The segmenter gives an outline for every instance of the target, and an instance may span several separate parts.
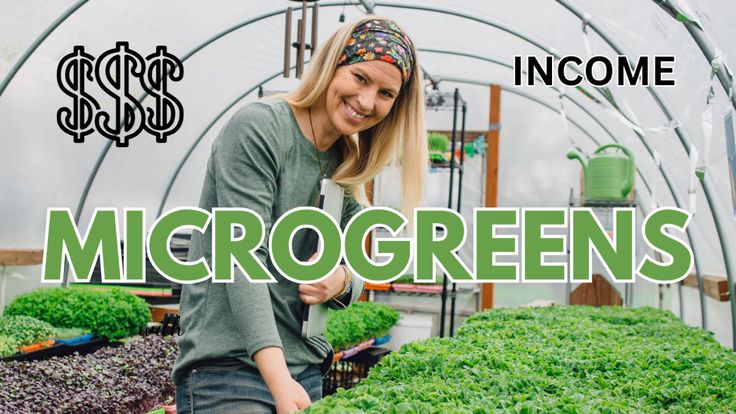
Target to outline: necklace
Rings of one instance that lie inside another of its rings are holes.
[[[312,139],[314,144],[315,149],[315,153],[317,157],[318,163],[320,170],[320,172],[323,178],[326,178],[326,175],[322,166],[321,160],[317,146],[316,140],[316,136],[314,130],[312,121],[311,108],[312,107],[308,107],[308,113],[309,123],[312,135]]]

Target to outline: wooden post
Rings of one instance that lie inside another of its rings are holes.
[[[486,155],[487,162],[486,169],[486,188],[485,207],[497,207],[498,202],[497,198],[498,194],[498,165],[499,157],[500,121],[501,87],[498,85],[490,85],[489,130],[486,136],[486,142],[487,146]],[[493,309],[494,284],[490,283],[483,283],[481,290],[481,309]]]
[[[290,72],[290,67],[291,43],[291,36],[292,14],[292,9],[288,7],[285,16],[285,33],[284,56],[284,60],[283,77],[288,79]]]
[[[298,29],[298,49],[297,60],[296,77],[300,79],[303,73],[305,60],[304,57],[306,38],[307,12],[307,1],[303,1],[302,6],[301,19],[298,20],[297,31]]]

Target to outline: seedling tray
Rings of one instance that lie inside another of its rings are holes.
[[[44,360],[56,356],[63,356],[70,355],[77,352],[81,355],[91,353],[105,346],[111,345],[108,338],[104,337],[96,337],[87,342],[75,345],[69,345],[62,343],[57,343],[50,347],[27,353],[19,353],[2,359],[2,361],[23,361]]]

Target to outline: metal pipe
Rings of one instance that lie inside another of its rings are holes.
[[[371,1],[367,0],[359,0],[359,3],[363,5],[364,6],[366,10],[366,14],[373,14],[374,12],[375,3]]]
[[[712,42],[701,28],[695,22],[680,21],[684,26],[695,42],[708,62],[712,69],[716,69],[716,74],[727,96],[730,96],[731,104],[736,110],[736,94],[733,94],[733,80],[729,69],[723,60],[717,60],[716,49]],[[654,3],[661,7],[666,12],[671,15],[669,7],[674,7],[669,0],[654,0]]]
[[[517,88],[506,87],[502,85],[504,91],[524,97],[528,99],[532,99],[554,111],[559,113],[559,109],[538,100],[532,96],[521,91]],[[699,287],[699,291],[701,295],[701,324],[704,329],[707,329],[707,320],[705,308],[705,301],[702,296],[703,292],[702,282],[701,278],[698,278]],[[490,83],[486,81],[478,81],[466,79],[445,77],[440,77],[438,81],[449,81],[453,82],[474,84],[486,86]],[[660,168],[661,172],[674,199],[678,206],[682,204],[682,201],[679,197],[679,195],[673,188],[666,170]],[[689,229],[686,230],[687,237],[693,251],[693,255],[696,271],[700,275],[700,271],[698,259],[697,249]],[[572,124],[587,133],[587,131],[582,128],[575,122],[568,118]],[[600,145],[589,133],[588,135],[596,145]],[[614,143],[618,141],[612,136]],[[645,177],[640,174],[640,177]],[[592,116],[589,112],[588,114]]]
[[[289,7],[265,13],[241,22],[209,38],[183,56],[180,60],[182,64],[205,47],[228,34],[248,25],[270,17],[284,13]],[[87,198],[101,165],[110,149],[114,141],[108,140],[101,151],[88,177],[82,192],[74,214],[75,223],[79,224],[80,217],[86,203]],[[69,267],[67,265],[62,284],[66,286]],[[138,102],[142,102],[149,94],[144,92],[137,98]],[[322,6],[339,6],[343,4],[334,2]]]
[[[689,243],[693,251],[694,263],[698,287],[700,310],[701,308],[701,327],[707,329],[707,320],[706,303],[701,269],[699,259],[698,249],[691,234],[691,230],[687,227],[686,232]],[[512,69],[512,65],[502,61],[471,53],[450,51],[441,49],[431,48],[418,48],[421,51],[462,56],[482,60]],[[684,202],[675,190],[670,176],[661,164],[658,167],[673,198],[677,207],[682,208]],[[591,113],[586,108],[571,97],[565,94],[564,97],[586,113],[609,135],[614,142],[619,142],[615,136]],[[653,160],[653,150],[643,138],[637,134],[647,150]],[[638,173],[650,194],[651,190],[645,176],[640,173]],[[454,78],[443,78],[441,80],[454,81]],[[515,92],[510,88],[504,88],[509,92]],[[487,82],[479,82],[483,85],[487,85]],[[681,287],[678,285],[678,292],[681,292]],[[556,91],[560,92],[556,87],[552,87]]]
[[[457,113],[459,97],[459,90],[455,88],[453,99],[453,118],[451,144],[450,161],[449,187],[448,202],[448,209],[452,209],[452,204],[454,183],[455,157],[454,155],[457,131]],[[447,276],[443,271],[443,288],[441,298],[440,334],[440,337],[444,337],[445,330],[447,297]]]
[[[215,124],[235,105],[252,92],[262,87],[262,85],[278,77],[280,73],[280,71],[266,78],[247,90],[232,101],[221,111],[216,115],[213,119],[200,133],[190,146],[176,167],[170,179],[164,192],[158,208],[156,217],[161,216],[166,202],[176,180],[183,167],[200,142]],[[296,67],[292,64],[291,69]]]
[[[729,289],[729,298],[731,307],[732,337],[732,348],[736,351],[736,295],[734,291],[734,280],[733,269],[728,241],[722,227],[723,214],[718,207],[717,201],[711,192],[710,175],[706,174],[703,180],[698,180],[705,194],[707,202],[713,218],[723,257]],[[598,26],[589,15],[567,0],[556,0],[565,8],[582,20],[592,29],[619,55],[629,56],[608,34],[606,30]],[[668,121],[677,121],[667,103],[655,88],[647,85],[647,90],[658,105]],[[676,126],[675,132],[687,154],[691,154],[690,144],[692,140],[681,126]],[[642,139],[643,143],[649,148],[648,144]]]
[[[0,84],[0,95],[1,97],[4,91],[20,69],[40,45],[57,28],[69,17],[88,1],[86,0],[79,0],[70,7],[49,25],[34,41],[24,52],[19,58],[13,66]]]
[[[160,216],[171,189],[183,166],[204,137],[217,122],[236,104],[248,95],[266,83],[278,77],[281,72],[277,72],[272,75],[262,80],[247,90],[235,99],[222,110],[211,121],[197,137],[183,157],[170,179],[163,197],[159,206],[157,216]],[[515,94],[545,107],[554,112],[559,112],[559,109],[546,103],[538,98],[515,89],[506,88],[505,91]],[[598,146],[601,144],[595,138],[572,117],[567,118],[573,126],[579,129]],[[470,83],[487,85],[487,82],[471,82],[465,81],[465,83]],[[460,80],[452,80],[456,82],[464,82]]]
[[[554,52],[547,49],[538,42],[520,33],[494,22],[459,12],[428,7],[420,6],[397,5],[386,3],[380,3],[384,6],[424,10],[452,15],[476,21],[485,24],[490,25],[520,38],[550,53]],[[102,162],[112,143],[110,140],[103,149],[92,171],[82,192],[79,203],[75,212],[75,221],[78,222],[92,184]],[[225,31],[220,33],[209,39],[199,46],[194,49],[182,59],[182,62],[202,48],[229,33],[239,28],[274,15],[282,13],[285,9],[267,13],[245,21],[238,24]],[[17,71],[23,64],[33,51],[49,34],[45,32],[34,44],[32,48],[28,50],[14,67],[0,86],[0,95],[14,76]],[[729,257],[725,253],[725,246],[723,246],[723,239],[720,233],[720,225],[716,224],[725,257]],[[730,267],[730,259],[725,259],[730,283],[732,284],[729,271]],[[331,3],[327,4],[323,4],[323,7],[338,6],[343,5],[343,3]],[[734,295],[730,295],[732,300],[732,317],[734,312]],[[70,11],[54,28],[69,15],[74,12],[73,7]],[[600,34],[599,30],[595,26],[591,26],[595,30]],[[373,5],[371,2],[369,12],[372,12]],[[144,99],[147,94],[143,94],[139,100]],[[713,210],[710,204],[710,197],[706,195],[709,201],[709,207]],[[662,108],[664,113],[665,111],[669,118],[669,112]],[[367,3],[363,2],[367,9],[369,8]],[[78,5],[84,4],[84,2],[79,2]],[[681,139],[679,130],[676,130]],[[710,186],[704,185],[704,189]],[[734,335],[736,335],[736,329],[734,329]],[[715,213],[714,220],[717,220]],[[579,18],[582,15],[577,14]]]
[[[493,21],[458,11],[427,6],[409,5],[380,2],[376,5],[388,7],[402,8],[427,11],[450,15],[467,19],[491,26],[517,37],[539,48],[549,54],[560,57],[553,49],[546,47],[539,42],[522,33]],[[724,236],[721,231],[720,216],[712,201],[708,190],[709,186],[701,181],[701,186],[706,193],[706,197],[717,231],[726,268],[727,278],[732,292],[734,284],[731,269],[731,260],[728,254],[729,249]],[[605,35],[589,17],[565,0],[557,1],[572,12],[580,19],[584,21],[606,41],[619,55],[627,55]],[[647,87],[648,91],[653,97],[668,120],[679,124],[679,120],[672,116],[668,106],[653,88]],[[732,320],[733,347],[736,351],[736,295],[730,293]],[[689,155],[689,146],[685,141],[684,132],[679,127],[674,130]],[[643,137],[639,136],[640,140],[649,148]]]
[[[456,209],[459,214],[461,214],[462,198],[462,190],[464,170],[464,165],[466,122],[466,115],[467,107],[466,103],[463,103],[462,108],[461,134],[460,157],[460,168],[458,172],[458,193]],[[457,284],[453,282],[452,285],[451,306],[450,317],[450,337],[454,337],[454,327],[456,304],[456,291]]]

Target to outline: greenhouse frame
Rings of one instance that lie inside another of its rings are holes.
[[[152,230],[167,213],[203,205],[215,146],[243,109],[295,90],[326,40],[345,24],[373,15],[393,20],[412,40],[420,77],[430,159],[420,207],[455,211],[469,231],[454,253],[470,270],[477,261],[473,230],[480,209],[517,210],[515,225],[499,225],[490,232],[515,238],[514,250],[488,258],[492,264],[525,263],[526,211],[589,208],[607,238],[614,241],[620,209],[634,211],[634,229],[645,229],[648,217],[666,207],[689,214],[684,228],[663,225],[663,236],[688,248],[693,262],[687,275],[670,284],[640,277],[624,282],[614,276],[600,249],[592,247],[591,283],[513,278],[502,283],[457,283],[445,264],[431,262],[440,277],[427,284],[412,278],[415,268],[406,267],[400,279],[356,284],[355,269],[341,257],[346,281],[340,293],[354,296],[346,310],[330,310],[324,335],[335,359],[322,376],[321,400],[306,412],[736,412],[736,162],[734,62],[736,58],[736,6],[725,0],[581,1],[526,0],[514,2],[459,0],[416,1],[318,0],[180,2],[36,1],[0,5],[0,172],[0,356],[0,379],[25,382],[24,371],[41,380],[28,386],[38,395],[27,400],[16,386],[0,393],[0,412],[173,412],[184,407],[170,374],[189,323],[179,319],[179,302],[197,290],[167,276],[146,247],[128,241],[129,210],[140,210],[140,227]],[[100,243],[85,266],[79,246],[59,249],[64,274],[52,282],[45,273],[52,210],[68,212],[79,243]],[[115,211],[113,248],[128,271],[127,255],[139,260],[145,280],[111,283],[104,275],[104,237],[91,231],[101,210]],[[372,206],[400,210],[405,194],[399,152],[364,188]],[[571,267],[572,230],[566,213],[563,224],[541,226],[541,232],[562,243],[562,251],[541,251],[541,265]],[[164,240],[173,265],[185,263],[198,226],[175,227]],[[647,257],[666,265],[677,259],[636,230],[633,251],[635,264]],[[375,265],[387,259],[380,242],[399,234],[373,227],[363,246]],[[89,388],[62,385],[75,370],[108,392],[93,404]],[[655,370],[668,380],[654,386]],[[615,188],[616,196],[605,195],[604,184]],[[148,351],[152,369],[143,369]]]

